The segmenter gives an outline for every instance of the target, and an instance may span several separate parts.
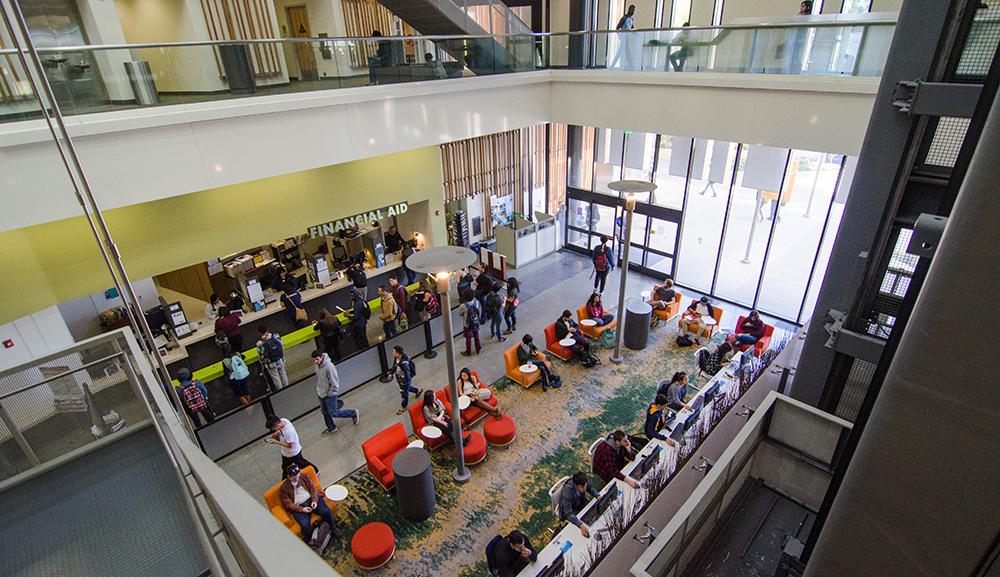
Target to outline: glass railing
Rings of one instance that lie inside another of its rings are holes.
[[[663,72],[706,72],[880,77],[896,25],[891,19],[853,22],[825,22],[602,32],[476,36],[444,36],[262,40],[240,42],[193,42],[48,48],[38,50],[42,67],[64,116],[164,105],[193,103],[261,95],[292,93],[521,72],[547,68]],[[37,99],[15,49],[0,50],[0,123],[41,117]]]

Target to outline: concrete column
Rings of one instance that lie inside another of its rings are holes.
[[[949,222],[870,419],[805,573],[807,577],[910,575],[917,576],[976,575],[980,563],[991,550],[1000,522],[1000,493],[996,489],[1000,463],[997,441],[1000,436],[1000,380],[990,335],[1000,323],[996,295],[1000,293],[1000,241],[996,224],[1000,219],[1000,203],[995,184],[1000,178],[1000,101],[995,101]]]

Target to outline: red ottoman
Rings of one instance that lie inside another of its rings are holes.
[[[491,445],[498,448],[505,449],[516,438],[516,426],[514,420],[504,413],[499,420],[492,418],[487,418],[484,427],[485,439]]]
[[[361,568],[370,570],[380,567],[390,560],[394,553],[395,547],[394,535],[390,527],[384,523],[375,522],[364,525],[354,535],[351,542],[351,550],[355,560]]]
[[[485,438],[480,432],[472,431],[465,434],[471,437],[469,442],[463,449],[463,451],[466,465],[473,465],[481,462],[486,458],[487,448],[487,443]]]

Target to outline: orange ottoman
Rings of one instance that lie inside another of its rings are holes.
[[[487,442],[484,436],[480,433],[475,431],[465,433],[471,438],[468,444],[463,449],[464,457],[466,465],[471,465],[478,464],[486,458],[487,448]]]
[[[516,426],[514,420],[504,413],[499,420],[492,418],[488,418],[484,425],[485,438],[488,443],[493,446],[504,450],[516,438]]]
[[[394,553],[395,547],[394,535],[390,527],[384,523],[375,522],[364,525],[354,535],[351,542],[351,550],[355,560],[361,568],[370,570],[380,567],[390,560]]]

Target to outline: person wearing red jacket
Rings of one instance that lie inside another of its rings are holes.
[[[610,483],[614,478],[621,480],[633,488],[638,488],[640,483],[621,473],[621,469],[636,457],[636,451],[633,450],[626,434],[622,430],[617,430],[597,444],[593,457],[593,472],[606,483]]]

